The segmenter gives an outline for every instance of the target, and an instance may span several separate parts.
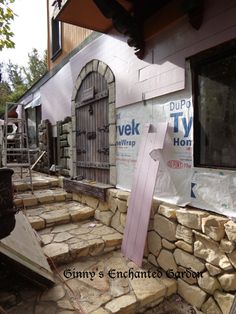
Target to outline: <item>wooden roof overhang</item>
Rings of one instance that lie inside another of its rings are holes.
[[[60,21],[86,28],[103,33],[108,33],[113,27],[128,37],[128,45],[135,48],[137,56],[142,59],[144,55],[145,45],[145,41],[149,39],[161,30],[182,17],[187,14],[191,25],[197,29],[199,28],[202,22],[204,7],[204,0],[116,0],[55,0],[54,3],[55,6],[54,17]]]

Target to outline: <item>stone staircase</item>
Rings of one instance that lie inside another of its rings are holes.
[[[164,298],[176,293],[177,286],[175,280],[167,278],[162,274],[161,278],[155,278],[156,270],[148,263],[141,269],[123,257],[119,250],[122,240],[122,235],[114,229],[105,225],[94,218],[95,209],[72,199],[72,194],[65,192],[60,186],[60,180],[49,176],[35,175],[33,179],[34,194],[30,193],[28,182],[16,182],[15,187],[15,202],[24,212],[32,226],[38,233],[42,248],[50,263],[56,265],[63,280],[59,280],[57,276],[55,286],[41,294],[37,304],[42,313],[91,313],[96,314],[113,313],[128,314],[144,312],[146,308],[152,307],[161,302]],[[27,313],[22,309],[18,308],[16,313]],[[56,310],[49,311],[50,306]],[[131,273],[138,275],[133,278]]]

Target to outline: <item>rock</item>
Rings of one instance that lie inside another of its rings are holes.
[[[162,216],[158,214],[157,213],[154,217],[154,230],[162,237],[170,241],[174,241],[176,240],[176,236],[175,238],[177,224],[174,222],[169,220],[165,217]]]
[[[45,255],[50,257],[54,259],[53,260],[57,262],[61,262],[66,261],[69,255],[69,248],[67,244],[65,243],[53,243],[46,245],[43,249]]]
[[[161,204],[158,209],[158,213],[161,215],[165,216],[167,218],[175,219],[176,221],[176,209],[180,208],[179,207],[172,205],[167,205]]]
[[[106,248],[107,247],[112,247],[121,245],[122,240],[123,236],[122,235],[118,233],[113,233],[115,234],[110,234],[102,236],[103,241],[104,240]]]
[[[235,248],[235,243],[234,243],[231,241],[224,239],[222,239],[220,243],[220,250],[221,250],[226,253],[232,253]]]
[[[189,284],[197,284],[197,278],[192,276],[189,276],[189,272],[187,272],[187,269],[181,266],[178,266],[178,272],[180,272],[180,274],[178,278],[182,279],[183,280]],[[187,275],[188,273],[188,277]]]
[[[205,212],[197,210],[185,209],[180,209],[176,211],[176,213],[178,222],[183,225],[192,229],[196,229],[201,230],[202,220],[202,218],[207,216],[209,215]]]
[[[171,279],[166,277],[164,273],[163,276],[157,280],[159,281],[165,286],[167,290],[166,293],[166,297],[170,296],[171,295],[176,293],[177,291],[177,281],[175,279]]]
[[[172,253],[170,251],[163,249],[162,249],[157,259],[157,261],[161,268],[162,268],[166,271],[170,270],[171,268],[175,273],[177,270],[177,266]]]
[[[194,271],[197,272],[201,272],[205,269],[205,265],[198,259],[192,255],[182,250],[178,249],[177,248],[174,252],[174,257],[177,264],[182,266],[186,268],[190,268]]]
[[[109,209],[108,203],[106,202],[104,202],[100,201],[97,209],[100,211],[108,211]]]
[[[155,256],[151,254],[149,254],[148,257],[148,262],[149,262],[154,265],[157,266],[158,266],[157,260]]]
[[[116,201],[118,209],[121,213],[126,213],[127,211],[127,202],[123,200],[117,199]]]
[[[70,221],[70,216],[67,210],[68,209],[59,209],[57,210],[53,210],[46,212],[42,214],[41,213],[41,218],[42,218],[46,221],[46,225],[59,224],[66,223]]]
[[[218,277],[220,284],[224,291],[235,291],[236,289],[236,273],[232,273],[228,274],[223,274]]]
[[[85,195],[83,195],[82,198],[82,202],[88,205],[88,206],[94,208],[92,209],[97,209],[99,201],[97,198],[91,196]]]
[[[38,202],[42,204],[45,203],[49,203],[53,201],[54,201],[54,195],[39,195],[38,197],[37,195]]]
[[[218,291],[217,290],[214,294],[214,297],[217,302],[219,307],[221,310],[223,314],[229,314],[230,312],[231,307],[233,303],[234,297],[234,295],[231,295],[231,294]]]
[[[211,215],[210,216],[202,218],[202,229],[203,233],[207,235],[211,238],[216,241],[220,241],[224,237],[225,233],[224,224],[229,220],[227,219],[219,216]]]
[[[208,271],[211,276],[215,276],[223,272],[222,271],[220,268],[219,268],[211,264],[207,263],[205,264]]]
[[[124,227],[122,227],[120,219],[120,213],[121,212],[117,211],[116,212],[113,216],[111,220],[111,227],[112,227],[121,233],[125,232],[124,231]]]
[[[59,193],[55,193],[54,196],[54,201],[57,202],[61,201],[65,201],[66,197],[66,192],[57,192]]]
[[[151,219],[153,219],[155,214],[156,214],[160,205],[160,201],[156,200],[158,199],[154,199],[152,200],[151,211]],[[129,201],[129,198],[128,199]]]
[[[96,210],[95,213],[95,217],[94,215],[95,219],[96,219],[100,221],[104,224],[108,226],[110,226],[111,222],[111,221],[113,214],[111,211],[102,211]]]
[[[92,256],[96,256],[102,254],[105,246],[104,241],[101,239],[90,239],[92,240],[88,240],[89,250],[89,254]]]
[[[42,296],[41,299],[43,301],[57,301],[61,299],[65,296],[65,292],[63,288],[63,287],[58,285],[45,291]]]
[[[154,231],[150,231],[152,232],[148,232],[147,243],[148,241],[148,248],[151,253],[155,256],[157,257],[159,254],[161,250],[162,246],[161,241],[161,237]]]
[[[223,226],[225,227],[225,231],[229,240],[232,241],[236,241],[236,222],[230,221],[229,221]]]
[[[72,222],[80,221],[88,219],[94,216],[94,214],[95,210],[93,208],[86,206],[78,206],[76,209],[76,207],[69,209],[69,213],[71,217]]]
[[[145,305],[157,300],[164,296],[166,291],[166,287],[157,280],[153,278],[144,278],[142,279],[138,278],[134,278],[129,280],[135,294],[139,302],[139,306],[142,307]]]
[[[178,279],[178,290],[177,290],[179,295],[184,298],[184,300],[191,304],[192,306],[196,306],[198,310],[199,309],[200,309],[204,302],[206,298],[207,294],[198,287],[196,286],[187,284],[187,283],[180,279]]]
[[[109,312],[108,312],[102,308],[100,308],[96,310],[91,313],[92,314],[109,314]]]
[[[117,199],[110,196],[108,199],[108,206],[110,210],[114,213],[116,212],[118,207],[117,206]]]
[[[79,202],[82,202],[82,194],[78,193],[72,193],[72,200]]]
[[[182,241],[178,240],[180,241],[175,242],[175,244],[178,248],[183,249],[183,250],[188,252],[191,253],[193,252],[193,248],[191,244],[185,243],[187,242]]]
[[[136,299],[134,295],[125,295],[120,297],[119,297],[107,303],[105,307],[106,310],[111,311],[108,313],[117,314],[125,314],[134,313],[136,305]]]
[[[43,219],[39,217],[35,216],[31,217],[29,216],[27,217],[33,229],[38,230],[44,229],[46,224],[45,223],[44,219]]]
[[[201,275],[203,276],[198,279],[198,283],[199,287],[203,289],[203,290],[209,294],[213,295],[216,290],[218,289],[220,290],[221,288],[219,283],[217,279],[213,277],[210,276],[208,272],[206,272]]]
[[[47,233],[46,235],[42,235],[40,236],[44,246],[51,243],[53,239],[53,235],[51,234],[48,235]]]
[[[176,233],[176,237],[177,239],[181,239],[190,244],[194,243],[193,242],[193,234],[192,230],[182,225],[178,224],[177,226]]]
[[[70,300],[63,299],[65,300],[59,300],[57,303],[58,307],[62,309],[69,310],[74,310],[73,306],[72,305],[69,301]]]
[[[235,269],[236,267],[236,251],[235,249],[232,253],[228,254],[229,259]]]
[[[162,241],[162,246],[167,249],[170,250],[174,250],[176,248],[175,244],[174,244],[163,238]]]
[[[207,261],[207,262],[226,270],[232,269],[232,266],[228,258],[219,248],[219,247],[218,243],[206,236],[197,232],[193,232],[195,233],[196,240],[194,244],[194,255]]]
[[[128,214],[122,213],[120,215],[120,222],[122,227],[125,227],[127,215]]]
[[[118,199],[123,200],[127,202],[127,200],[130,194],[131,193],[123,190],[117,190],[116,196]]]
[[[115,189],[111,188],[112,189],[108,189],[107,192],[108,197],[116,197],[116,195],[118,191],[119,190]]]
[[[67,232],[62,232],[64,233],[60,233],[56,235],[53,241],[54,242],[58,243],[63,242],[64,242],[69,239],[73,237],[72,235]]]
[[[77,241],[77,242],[70,245],[70,254],[73,259],[78,258],[76,257],[88,256],[89,252],[89,248],[90,250],[88,243],[84,241]]]
[[[202,312],[208,314],[222,314],[221,310],[220,309],[217,305],[213,298],[211,297],[202,305],[201,310]]]
[[[36,197],[34,196],[30,196],[32,197],[23,198],[23,203],[25,207],[33,206],[38,204],[38,201]]]

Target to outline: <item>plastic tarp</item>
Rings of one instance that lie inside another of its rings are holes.
[[[166,139],[166,144],[163,152],[159,153],[160,166],[156,182],[154,196],[160,200],[165,202],[182,206],[188,205],[226,215],[230,217],[236,217],[236,175],[234,171],[224,171],[216,169],[196,168],[193,165],[193,109],[191,97],[180,97],[175,100],[171,99],[161,103],[156,100],[149,101],[145,104],[139,103],[133,105],[118,109],[117,116],[117,187],[130,190],[137,157],[138,149],[143,126],[147,123],[151,123],[155,126],[158,122],[168,122],[168,129]]]

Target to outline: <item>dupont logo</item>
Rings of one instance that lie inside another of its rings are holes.
[[[169,167],[173,169],[182,169],[184,167],[183,163],[179,160],[169,160],[167,164],[168,166]]]

